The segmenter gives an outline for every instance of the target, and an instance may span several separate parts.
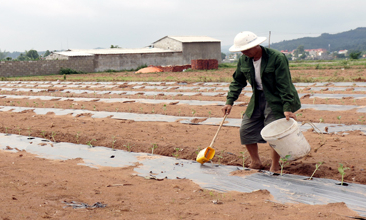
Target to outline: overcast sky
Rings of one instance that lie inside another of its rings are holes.
[[[335,34],[360,27],[366,27],[366,19],[365,12],[366,0],[222,0],[64,0],[0,0],[0,51],[23,51],[33,49],[40,51],[48,50],[73,49],[90,49],[98,47],[109,48],[111,44],[126,48],[142,48],[167,35],[176,36],[208,36],[221,40],[221,46],[230,46],[236,34],[242,31],[250,30],[260,36],[267,36],[271,30],[271,43],[306,37],[316,37],[323,33]]]

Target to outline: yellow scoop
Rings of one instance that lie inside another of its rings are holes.
[[[210,145],[210,146],[200,151],[197,156],[196,161],[202,164],[209,161],[210,160],[214,157],[215,153],[215,151],[212,147],[216,138],[217,138],[219,132],[227,116],[227,114],[225,114],[225,115],[222,122],[221,123]]]

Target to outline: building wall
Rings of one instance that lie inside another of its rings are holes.
[[[49,60],[68,60],[69,57],[64,55],[53,53],[52,53],[44,59]]]
[[[69,60],[48,60],[26,61],[4,61],[0,62],[0,77],[8,77],[25,76],[46,75],[57,74],[61,68],[68,68],[73,69],[78,71],[89,72],[94,72],[94,62],[93,57],[69,57]]]
[[[183,43],[183,65],[187,64],[191,64],[191,60],[204,59],[217,59],[220,64],[221,62],[221,47],[220,42],[199,42],[195,43]]]
[[[105,71],[110,69],[117,70],[126,70],[135,69],[140,66],[145,65],[163,66],[174,65],[182,65],[183,55],[182,57],[182,52],[167,52],[163,53],[151,53],[129,54],[123,54],[95,55],[95,72],[101,71]]]
[[[167,37],[155,43],[154,42],[154,47],[157,48],[167,49],[168,50],[181,51],[183,50],[182,43],[173,39]]]

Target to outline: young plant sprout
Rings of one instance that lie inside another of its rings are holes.
[[[339,163],[340,165],[338,168],[338,170],[342,177],[341,181],[341,185],[343,185],[344,180],[345,170],[350,169],[349,167],[344,167],[343,164]]]
[[[201,148],[199,146],[195,152],[197,156],[201,150]]]
[[[316,164],[316,167],[314,171],[309,179],[310,180],[311,180],[315,173],[324,162],[318,162],[320,163]]]
[[[88,142],[87,141],[87,145],[90,147],[93,147],[92,142],[92,141],[96,141],[96,139],[93,139]]]
[[[115,148],[114,150],[114,145],[117,140],[116,141],[115,136],[113,136],[112,139],[112,149],[114,152]]]
[[[196,113],[196,112],[193,108],[192,110],[192,116],[194,117]]]
[[[152,146],[151,151],[152,149],[152,156],[154,153],[154,149],[155,149],[159,146],[155,143],[153,143]]]
[[[165,115],[166,113],[166,105],[165,103],[163,107],[164,113]]]
[[[130,152],[131,152],[132,145],[131,147],[130,143],[127,143],[127,145],[123,145],[123,147],[126,147],[129,153]]]
[[[56,132],[52,132],[51,136],[54,142],[56,142],[55,138],[54,138],[56,134]]]
[[[78,145],[79,143],[79,139],[80,135],[78,134],[81,132],[77,132],[76,137],[76,141]]]
[[[280,163],[281,171],[280,175],[282,176],[283,174],[283,169],[285,165],[289,164],[289,162],[287,162],[288,160],[291,156],[292,155],[286,155],[285,157],[280,159]]]
[[[18,132],[20,136],[21,134],[21,129],[22,128],[18,127]]]
[[[323,117],[322,119],[321,117],[319,120],[319,123],[323,123],[324,121]]]
[[[337,116],[338,121],[339,119],[339,123],[340,125],[341,117],[341,116]]]
[[[41,131],[43,138],[47,139],[46,138],[46,131]]]
[[[178,159],[180,148],[175,148],[175,153],[171,154],[177,159]]]
[[[246,155],[245,157],[245,153],[247,152],[241,152],[239,153],[243,156],[241,156],[242,160],[242,165],[244,169],[245,167],[245,161],[247,157]]]
[[[221,163],[221,159],[223,159],[223,156],[219,155],[217,156],[218,158],[218,162],[219,166]]]

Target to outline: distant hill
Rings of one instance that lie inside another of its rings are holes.
[[[366,27],[360,27],[353,30],[348,31],[336,34],[332,34],[324,33],[320,35],[322,36],[316,37],[307,37],[291,40],[289,40],[271,44],[271,48],[279,50],[286,50],[291,51],[297,48],[298,46],[303,45],[305,49],[314,49],[323,48],[329,50],[329,43],[330,45],[330,51],[351,50],[366,51]]]

